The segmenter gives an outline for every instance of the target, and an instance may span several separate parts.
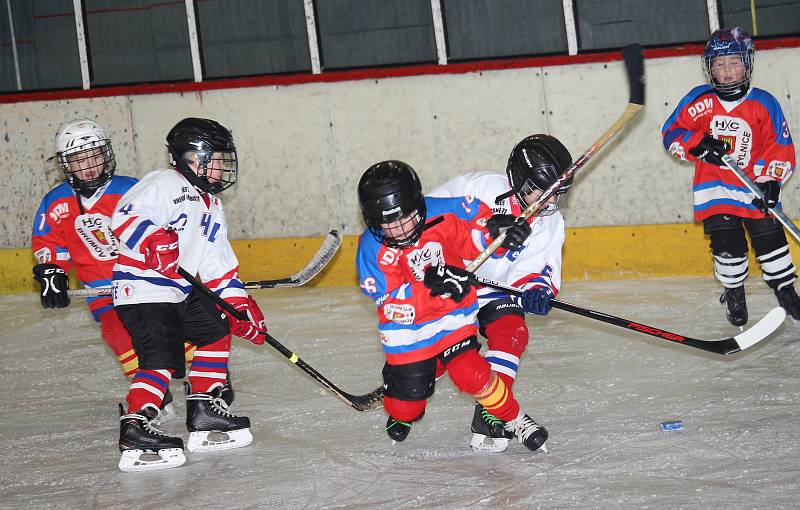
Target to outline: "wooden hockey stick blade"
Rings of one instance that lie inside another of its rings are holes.
[[[774,308],[751,328],[733,337],[716,340],[704,340],[689,337],[619,317],[596,311],[561,301],[557,299],[552,299],[551,303],[553,307],[637,332],[718,354],[726,355],[735,353],[748,348],[766,338],[783,324],[786,314],[784,309],[779,307]],[[471,278],[479,284],[499,290],[515,296],[521,297],[524,292],[519,289],[508,286],[477,276]]]
[[[283,287],[295,287],[303,285],[312,279],[322,271],[333,258],[337,252],[342,242],[341,236],[337,230],[331,230],[327,235],[317,252],[306,265],[298,272],[288,277],[279,279],[244,282],[245,288],[250,289],[259,289]]]
[[[301,270],[291,276],[279,279],[244,282],[245,289],[255,289],[302,286],[320,273],[332,259],[337,252],[342,242],[341,236],[337,230],[330,230],[317,252]],[[67,292],[70,297],[86,297],[109,296],[112,292],[112,287],[98,287],[94,288],[72,289]]]
[[[546,207],[547,202],[556,192],[604,146],[635,117],[644,106],[644,65],[642,47],[636,44],[624,48],[623,53],[630,96],[629,103],[623,113],[609,129],[583,154],[533,203],[524,209],[520,217],[526,219],[530,218]],[[466,268],[470,273],[475,271],[502,245],[506,235],[503,231]]]
[[[764,195],[761,189],[755,184],[738,164],[734,160],[730,155],[727,154],[722,157],[722,161],[728,169],[735,173],[745,186],[759,199],[764,202]],[[800,230],[785,214],[781,209],[770,209],[769,213],[779,221],[799,243],[800,241]]]
[[[267,343],[278,351],[292,363],[297,366],[335,396],[353,408],[359,411],[369,411],[381,407],[383,396],[383,390],[382,386],[365,395],[353,395],[343,391],[267,332],[262,332],[265,337]],[[182,268],[178,266],[177,273],[193,286],[197,290],[210,299],[228,313],[240,320],[247,320],[247,316],[235,308],[207,287],[199,280]]]

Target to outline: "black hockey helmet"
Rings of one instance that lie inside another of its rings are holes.
[[[208,193],[215,194],[220,192],[234,184],[237,178],[237,164],[236,151],[231,132],[226,128],[214,120],[198,118],[185,118],[177,123],[166,136],[167,145],[173,165],[195,186]]]
[[[572,164],[572,157],[564,145],[557,138],[544,134],[535,134],[525,138],[516,145],[509,156],[506,172],[513,193],[524,207],[528,205],[523,198],[535,190],[545,191],[557,181]],[[556,192],[559,197],[567,193],[573,182],[571,175]],[[558,206],[552,206],[538,214],[543,215],[554,212]]]
[[[414,244],[420,237],[425,225],[426,209],[420,181],[412,167],[402,161],[388,160],[373,165],[362,175],[358,187],[359,202],[364,220],[369,230],[378,241],[389,247],[400,248]],[[388,235],[382,226],[399,221],[403,231],[397,235]]]

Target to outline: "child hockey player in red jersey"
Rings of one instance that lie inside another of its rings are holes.
[[[478,352],[476,316],[478,312],[477,294],[464,267],[464,260],[476,257],[491,240],[484,227],[492,212],[482,203],[461,198],[424,198],[418,176],[409,165],[399,161],[384,161],[371,166],[362,176],[358,186],[359,200],[367,231],[360,237],[357,255],[357,265],[362,291],[377,304],[379,333],[387,359],[383,369],[384,389],[384,407],[388,414],[387,433],[394,441],[403,441],[409,433],[412,422],[420,419],[424,413],[427,398],[433,395],[437,365],[443,365],[458,388],[473,397],[489,412],[504,422],[504,427],[531,450],[546,450],[547,431],[522,411],[511,390]],[[512,248],[530,232],[513,228],[504,248]]]
[[[121,196],[137,182],[135,178],[115,175],[116,161],[111,142],[98,124],[88,119],[76,119],[62,124],[55,135],[56,155],[66,180],[48,192],[43,199],[34,220],[32,240],[32,249],[38,263],[33,269],[34,278],[41,284],[41,303],[46,308],[63,308],[69,305],[68,284],[68,273],[73,266],[79,280],[86,287],[103,287],[111,284],[113,266],[117,259],[118,243],[110,229],[111,217]],[[131,376],[138,367],[138,360],[129,335],[114,309],[111,296],[88,298],[88,305],[94,319],[100,323],[102,337],[117,357],[126,376]]]
[[[790,176],[795,166],[795,151],[787,123],[778,101],[768,92],[750,86],[754,62],[754,43],[744,29],[737,28],[714,31],[705,48],[702,63],[710,84],[696,87],[682,99],[662,129],[664,147],[676,158],[695,162],[694,191],[694,218],[703,222],[705,232],[710,237],[715,276],[725,288],[719,300],[726,305],[726,317],[734,326],[743,326],[748,320],[744,283],[748,273],[747,243],[743,228],[748,231],[766,283],[774,292],[780,305],[796,319],[800,319],[800,301],[793,285],[797,277],[785,234],[780,223],[768,214],[769,208],[780,208],[779,194],[782,186]],[[733,172],[727,169],[721,159],[727,152],[765,194],[766,203],[756,200]]]
[[[197,346],[188,374],[187,395],[187,426],[190,432],[187,448],[191,451],[209,451],[247,446],[252,441],[249,418],[232,415],[224,396],[232,333],[258,344],[264,343],[265,321],[257,302],[248,295],[238,276],[238,261],[230,245],[222,204],[216,195],[236,182],[237,174],[236,151],[231,133],[214,120],[187,118],[177,123],[167,135],[167,144],[174,168],[152,171],[123,196],[112,219],[113,231],[120,241],[120,255],[114,268],[113,297],[117,311],[131,333],[140,364],[127,397],[128,411],[124,415],[121,407],[119,448],[122,454],[119,466],[122,471],[139,471],[175,467],[185,463],[181,438],[165,436],[153,425],[171,378],[184,378],[183,338]],[[212,301],[198,292],[176,272],[179,267],[194,275],[238,310],[246,313],[250,320],[241,321],[218,310]],[[157,453],[159,459],[147,460],[144,453]]]
[[[521,299],[487,287],[477,289],[479,311],[477,316],[480,333],[487,338],[486,360],[509,389],[514,384],[521,357],[528,343],[529,335],[524,312],[546,315],[551,307],[550,301],[558,292],[561,282],[562,249],[565,236],[565,223],[556,203],[568,192],[572,182],[570,178],[548,202],[549,206],[522,226],[527,237],[514,243],[506,253],[492,255],[477,271],[476,275],[526,290]],[[454,178],[431,192],[428,196],[451,197],[466,196],[468,200],[476,199],[491,206],[495,214],[486,225],[494,238],[502,229],[511,227],[524,208],[535,202],[572,164],[571,154],[558,139],[544,134],[535,134],[525,138],[514,147],[508,160],[505,174],[487,171],[471,173]],[[503,452],[513,435],[506,431],[499,420],[480,405],[476,404],[472,425],[471,448],[480,451]]]

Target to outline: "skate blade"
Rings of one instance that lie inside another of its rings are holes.
[[[547,444],[547,439],[536,451],[535,449],[535,453],[540,453],[549,454],[549,448]]]
[[[187,461],[182,448],[174,448],[172,449],[163,449],[155,452],[140,450],[126,450],[122,452],[118,466],[121,471],[126,472],[140,472],[172,468],[181,466]]]
[[[178,418],[178,415],[174,405],[170,403],[160,410],[157,418],[152,421],[157,426],[159,426],[174,420]]]
[[[480,452],[501,453],[507,449],[509,440],[505,438],[493,438],[477,433],[473,433],[470,445],[473,450]]]
[[[191,432],[187,444],[187,449],[191,452],[206,452],[224,450],[248,446],[252,441],[252,435],[249,428],[246,428],[237,430],[225,432],[215,431],[203,431]]]

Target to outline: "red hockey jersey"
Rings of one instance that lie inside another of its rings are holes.
[[[118,254],[118,241],[110,230],[111,218],[121,197],[138,181],[134,177],[114,176],[109,182],[98,190],[91,198],[82,198],[82,212],[74,192],[67,183],[60,184],[45,195],[35,216],[32,238],[32,249],[38,262],[56,264],[68,272],[74,267],[79,281],[86,287],[105,287],[111,285],[113,268]],[[111,297],[96,297],[86,299],[95,320],[102,313],[112,308]]]
[[[697,222],[716,214],[727,214],[747,218],[764,218],[763,213],[751,203],[753,196],[735,174],[727,169],[698,160],[689,154],[689,150],[697,145],[706,134],[727,141],[732,147],[730,154],[747,175],[756,182],[775,180],[783,183],[790,177],[795,165],[795,151],[787,123],[777,99],[764,90],[753,87],[742,100],[735,102],[726,102],[719,99],[710,85],[704,85],[695,88],[683,98],[662,128],[663,145],[676,158],[695,162],[695,174],[693,183],[694,203],[694,216]]]

